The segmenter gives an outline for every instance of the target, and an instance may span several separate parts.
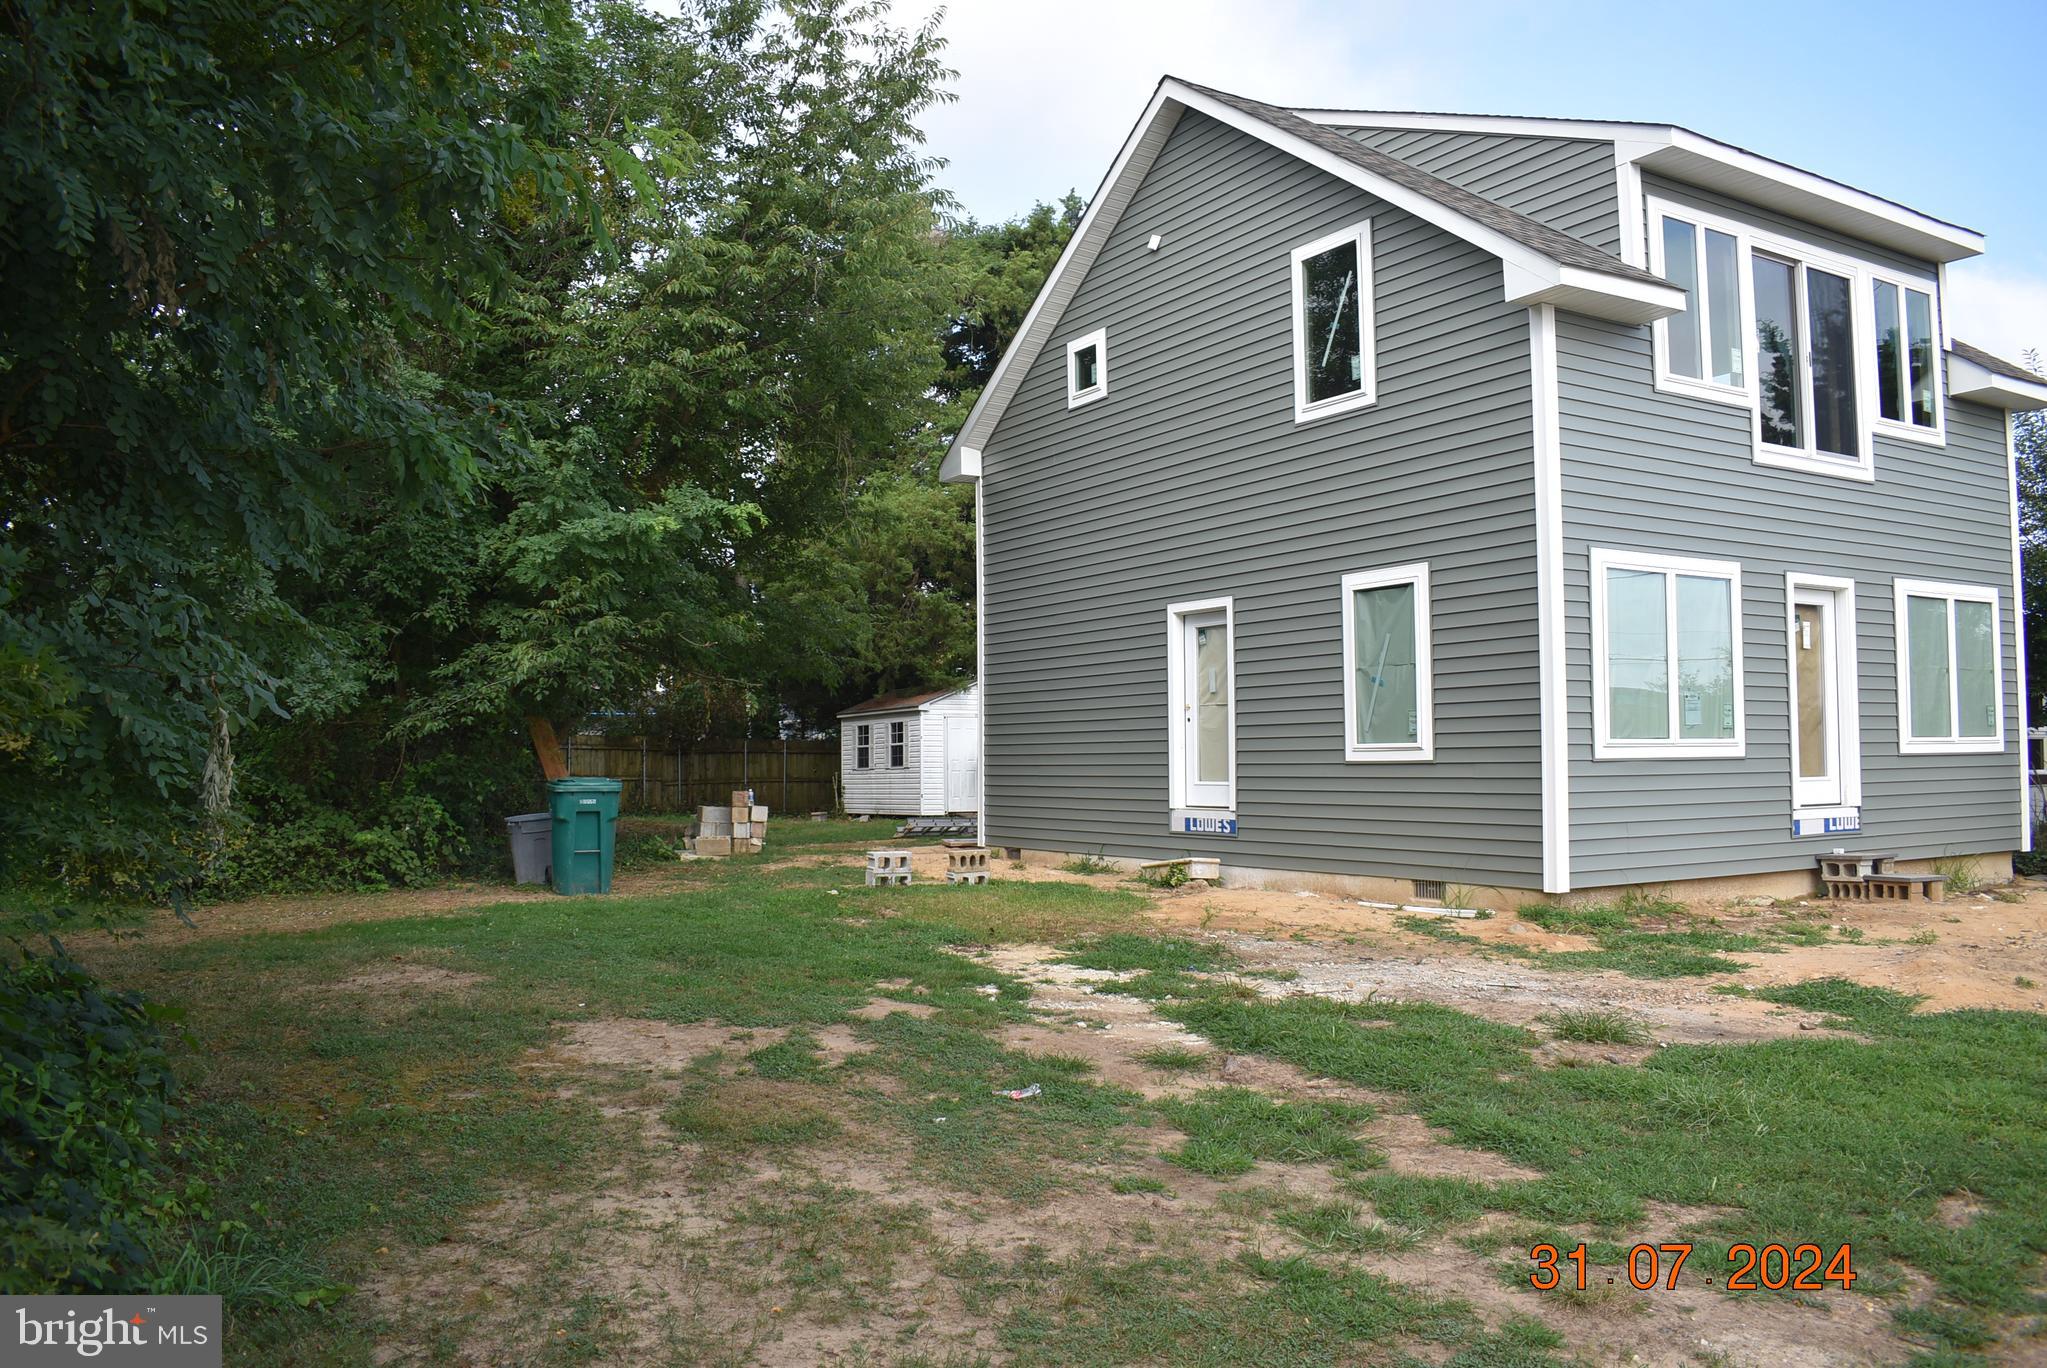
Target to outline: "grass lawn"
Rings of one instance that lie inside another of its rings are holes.
[[[1960,1363],[2033,1332],[2047,1232],[2047,1018],[2012,1012],[1914,1013],[1898,996],[1829,982],[1778,991],[1783,1000],[1836,1016],[1853,1034],[1655,1050],[1642,1063],[1539,1067],[1531,1033],[1433,1005],[1258,996],[1215,942],[1150,935],[1141,894],[1078,883],[1001,881],[979,888],[861,888],[845,843],[873,844],[875,825],[787,823],[775,828],[777,858],[696,863],[662,896],[526,901],[296,932],[106,940],[79,947],[111,979],[187,1009],[185,1136],[202,1140],[220,1218],[182,1270],[192,1288],[229,1296],[231,1363],[363,1363],[381,1348],[421,1362],[465,1360],[483,1342],[518,1362],[740,1363],[817,1338],[861,1362],[1297,1364],[1424,1361],[1479,1368],[1570,1362],[1547,1302],[1524,1286],[1503,1309],[1402,1280],[1383,1259],[1454,1240],[1519,1279],[1527,1237],[1592,1231],[1592,1257],[1614,1259],[1634,1240],[1695,1239],[1694,1276],[1720,1272],[1733,1242],[1853,1243],[1859,1282],[1843,1299],[1874,1294],[1934,1362]],[[1128,975],[1116,988],[1214,1045],[1150,1050],[1152,1077],[1170,1082],[1216,1071],[1225,1055],[1266,1059],[1389,1097],[1457,1140],[1541,1175],[1509,1180],[1422,1177],[1388,1168],[1365,1132],[1382,1107],[1226,1086],[1152,1098],[1101,1077],[1086,1058],[1006,1044],[1031,1017],[1028,988],[969,952],[1023,942],[1069,946],[1076,971]],[[614,1233],[607,1203],[624,1189],[668,1195],[713,1213],[663,1228],[641,1255],[664,1261],[662,1326],[595,1254]],[[717,1043],[667,1073],[579,1067],[564,1042],[623,1021],[644,1032],[715,1029]],[[1086,1214],[1111,1201],[1154,1204],[1077,1248],[1031,1226],[1040,1213]],[[522,1228],[526,1262],[437,1263],[481,1229]],[[909,1184],[898,1193],[845,1170],[853,1156]],[[1313,1171],[1323,1190],[1289,1194],[1266,1178]],[[1024,1103],[997,1094],[1029,1081],[1043,1092]],[[1682,1232],[1655,1222],[1682,1208]]]

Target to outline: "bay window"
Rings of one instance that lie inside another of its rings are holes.
[[[1899,664],[1900,748],[1902,753],[1994,752],[2003,750],[1999,593],[1992,588],[1899,579],[1894,585]]]
[[[1596,548],[1591,554],[1594,657],[1595,756],[1599,758],[1740,756],[1744,748],[1739,564]]]

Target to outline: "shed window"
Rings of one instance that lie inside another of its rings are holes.
[[[1069,410],[1104,397],[1107,393],[1108,373],[1105,329],[1099,329],[1067,344],[1068,402]]]
[[[2002,751],[2002,727],[1999,599],[1996,589],[1900,580],[1895,589],[1900,669],[1900,749],[1906,753],[1940,751]]]
[[[902,721],[890,722],[889,747],[889,767],[894,768],[903,768],[906,763],[906,723]]]
[[[1308,421],[1373,403],[1375,382],[1371,242],[1369,220],[1294,249],[1292,255],[1295,397],[1296,421]]]
[[[1351,574],[1343,577],[1341,604],[1345,658],[1346,759],[1353,761],[1430,759],[1432,755],[1432,696],[1428,567],[1425,563]]]
[[[871,739],[871,726],[867,724],[858,724],[856,728],[855,767],[862,770],[871,768],[872,754]]]
[[[1595,667],[1596,757],[1613,758],[1635,755],[1707,757],[1743,754],[1739,567],[1735,564],[1595,549],[1592,555]]]

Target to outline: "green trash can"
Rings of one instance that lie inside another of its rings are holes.
[[[619,813],[621,781],[601,778],[572,778],[548,782],[548,804],[552,822],[552,885],[558,894],[610,893],[612,887],[616,820]]]

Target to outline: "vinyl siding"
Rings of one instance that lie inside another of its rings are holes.
[[[1191,113],[1181,120],[983,451],[986,780],[990,843],[1145,858],[1199,851],[1243,866],[1535,885],[1541,876],[1528,315],[1503,303],[1497,260],[1227,126]],[[1436,760],[1432,763],[1345,764],[1339,582],[1345,572],[1427,560],[1433,576]],[[1166,605],[1225,595],[1234,597],[1238,837],[1169,835]],[[1290,291],[1291,248],[1367,217],[1373,218],[1378,404],[1306,426],[1293,422]],[[1106,326],[1109,395],[1076,411],[1065,407],[1065,341]]]
[[[916,711],[892,713],[872,713],[844,719],[841,724],[842,768],[845,808],[848,813],[875,815],[933,815],[925,808],[922,761],[923,739],[922,715]],[[905,764],[898,768],[889,767],[890,722],[906,722]],[[871,768],[864,770],[856,768],[858,728],[861,724],[872,726]]]
[[[1844,844],[1912,858],[2014,849],[2019,843],[2019,728],[2004,414],[1974,405],[1949,402],[1945,448],[1877,438],[1875,484],[1755,466],[1747,410],[1654,391],[1649,333],[1566,316],[1559,327],[1570,733],[1573,882],[1579,888],[1810,867],[1814,855]],[[1747,754],[1741,759],[1593,760],[1589,549],[1597,545],[1741,562]],[[1863,787],[1860,835],[1792,839],[1785,572],[1804,572],[1855,580]],[[1900,755],[1893,589],[1897,576],[1993,586],[2000,592],[2007,747],[2004,755]]]
[[[1503,134],[1359,127],[1338,130],[1352,138],[1617,256],[1620,236],[1614,149],[1611,141]]]
[[[975,718],[978,713],[978,688],[969,688],[929,703],[919,710],[922,815],[941,815],[951,810],[947,800],[947,773],[950,760],[948,718]]]

